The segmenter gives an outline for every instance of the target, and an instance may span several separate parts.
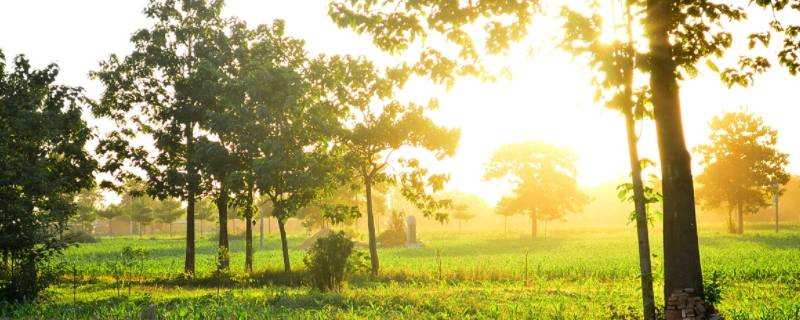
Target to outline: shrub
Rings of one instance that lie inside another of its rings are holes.
[[[317,288],[324,291],[339,291],[348,271],[348,262],[349,258],[353,252],[354,242],[346,237],[343,232],[337,232],[325,237],[320,237],[305,257],[304,261],[310,273],[312,284]]]
[[[390,247],[401,246],[405,244],[406,242],[405,223],[403,219],[403,213],[395,211],[392,214],[389,229],[384,231],[377,237],[377,241],[379,242],[382,247]]]
[[[62,240],[69,244],[92,243],[96,243],[97,239],[90,234],[82,230],[71,230],[64,233],[62,237]]]

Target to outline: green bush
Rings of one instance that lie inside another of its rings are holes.
[[[97,239],[90,234],[82,230],[71,230],[64,233],[62,237],[62,240],[69,244],[92,243],[96,243]]]
[[[347,273],[349,264],[348,260],[353,252],[354,242],[346,237],[347,236],[341,231],[328,236],[319,238],[305,257],[304,261],[310,273],[312,284],[317,288],[324,291],[339,291]]]
[[[381,233],[377,238],[377,242],[383,247],[392,247],[401,246],[405,245],[406,241],[405,224],[402,212],[393,211],[391,218],[389,229]]]

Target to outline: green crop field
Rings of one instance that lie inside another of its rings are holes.
[[[58,319],[80,318],[101,319],[155,318],[160,319],[366,318],[445,319],[485,318],[509,319],[530,318],[539,319],[640,318],[638,266],[634,232],[631,228],[615,230],[558,230],[543,238],[532,240],[520,233],[421,233],[425,248],[380,249],[381,275],[377,278],[356,274],[341,293],[322,293],[310,288],[305,277],[301,250],[291,250],[294,273],[291,277],[278,271],[282,265],[277,237],[269,237],[255,255],[256,273],[250,276],[242,274],[244,242],[234,240],[231,251],[233,276],[224,280],[214,276],[215,241],[204,239],[198,241],[198,274],[193,280],[181,276],[184,239],[112,238],[70,249],[62,259],[70,271],[57,285],[47,290],[43,304],[2,305],[0,315],[11,318]],[[755,226],[744,236],[729,235],[717,230],[701,230],[702,264],[707,278],[716,273],[722,288],[723,301],[717,306],[728,319],[800,319],[800,228],[788,226],[779,234]],[[144,249],[147,256],[133,264],[129,283],[115,277],[109,265],[127,245]],[[654,262],[657,301],[662,301],[662,271],[660,258],[656,255]],[[307,236],[299,234],[290,237],[290,247],[296,247]],[[659,234],[653,233],[653,253],[661,252]]]

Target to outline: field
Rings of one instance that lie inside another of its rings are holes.
[[[293,273],[290,277],[278,271],[282,266],[277,237],[268,237],[260,250],[256,237],[255,274],[249,277],[242,275],[244,242],[236,239],[232,244],[233,278],[224,280],[212,276],[216,251],[214,240],[198,240],[198,276],[188,280],[180,275],[183,264],[183,240],[160,238],[110,238],[68,250],[63,260],[71,270],[58,285],[48,289],[44,304],[0,305],[0,318],[68,319],[73,318],[108,319],[148,318],[167,319],[357,318],[454,319],[477,318],[511,319],[530,318],[539,319],[638,318],[640,306],[637,253],[633,228],[612,230],[556,230],[544,238],[532,240],[522,233],[424,233],[419,236],[427,247],[415,249],[380,249],[381,276],[355,275],[342,293],[322,293],[307,287],[302,263],[303,251],[291,250]],[[722,289],[723,301],[717,306],[728,319],[800,319],[800,228],[788,225],[778,236],[767,225],[750,227],[745,236],[728,235],[717,229],[702,229],[700,241],[705,278],[717,273]],[[147,256],[134,264],[130,285],[114,276],[107,262],[115,260],[126,245],[143,248]],[[654,257],[657,303],[662,299],[661,265],[659,257]],[[661,252],[660,234],[653,233],[653,253]],[[297,246],[307,235],[297,234],[291,237],[290,246]]]

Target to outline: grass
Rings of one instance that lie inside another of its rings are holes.
[[[236,272],[243,268],[243,241],[233,241],[231,251],[233,279],[223,283],[212,276],[216,252],[214,240],[199,240],[197,248],[197,276],[193,279],[182,278],[184,243],[182,239],[154,239],[112,238],[68,250],[63,259],[78,270],[78,279],[66,275],[61,283],[47,290],[48,298],[39,304],[0,305],[0,317],[44,319],[62,318],[119,319],[138,318],[151,315],[159,319],[248,319],[299,318],[317,319],[340,318],[422,318],[445,319],[490,318],[496,319],[545,318],[549,319],[640,318],[640,304],[637,251],[633,228],[614,230],[561,230],[550,233],[547,238],[530,240],[525,234],[479,233],[432,233],[419,235],[427,247],[416,249],[380,249],[381,275],[377,278],[356,274],[342,293],[323,293],[311,289],[305,283],[301,251],[291,250],[293,277],[283,274],[278,238],[269,237],[255,255],[256,274],[249,276]],[[752,227],[745,236],[728,235],[717,230],[702,230],[700,240],[704,274],[718,273],[723,282],[723,301],[717,306],[728,319],[800,319],[800,229],[787,227],[777,236],[765,225]],[[129,289],[115,280],[105,262],[115,259],[125,246],[141,247],[148,252]],[[653,259],[657,302],[662,300],[662,265],[658,256]],[[653,234],[653,253],[661,253],[660,236]],[[290,248],[298,245],[306,236],[290,236]]]

